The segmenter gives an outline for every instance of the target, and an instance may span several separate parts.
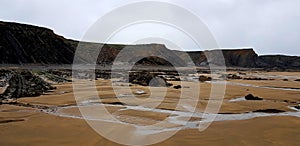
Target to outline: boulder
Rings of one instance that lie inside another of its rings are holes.
[[[199,80],[200,82],[211,81],[212,79],[213,78],[209,77],[201,75],[200,77],[199,75]]]
[[[243,78],[235,74],[229,74],[227,78],[230,79],[241,79]]]
[[[177,85],[172,88],[178,89],[182,88],[181,85]]]
[[[155,77],[151,79],[149,83],[149,86],[154,87],[163,87],[167,86],[166,83],[166,82],[163,78],[157,77]]]
[[[248,100],[263,100],[263,99],[256,96],[251,95],[253,94],[249,94],[245,96],[245,99]]]
[[[166,79],[163,78],[158,76],[157,74],[149,72],[130,72],[129,75],[129,82],[133,84],[137,84],[139,85],[146,86],[159,87],[172,86],[172,84],[167,82]]]

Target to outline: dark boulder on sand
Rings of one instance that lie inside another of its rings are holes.
[[[251,95],[253,94],[249,94],[245,96],[245,99],[248,100],[263,100],[263,99],[256,96]]]
[[[177,85],[172,88],[179,89],[183,87],[181,85]]]
[[[241,79],[243,78],[235,74],[229,74],[227,78],[230,79]]]
[[[144,86],[161,87],[172,86],[172,84],[167,82],[167,80],[163,78],[158,76],[157,74],[149,72],[132,72],[130,73],[129,74],[129,82],[133,84],[136,84]]]
[[[213,78],[209,77],[201,75],[200,77],[199,75],[199,80],[200,82],[211,81],[212,79]]]
[[[300,104],[299,104],[296,106],[293,107],[296,108],[298,110],[300,110]]]

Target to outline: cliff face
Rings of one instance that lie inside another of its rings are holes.
[[[226,66],[237,67],[254,67],[271,68],[275,67],[287,69],[288,68],[300,69],[300,61],[299,57],[293,56],[272,55],[266,56],[258,56],[253,49],[218,50],[205,51],[185,52],[170,50],[166,48],[166,46],[160,44],[132,45],[99,44],[95,43],[83,42],[80,45],[84,51],[78,53],[82,59],[82,60],[87,59],[86,63],[92,63],[88,61],[89,58],[98,57],[97,62],[99,64],[111,64],[118,58],[122,62],[134,63],[144,65],[163,65],[186,66],[187,64],[194,64],[197,66],[206,66],[209,64],[221,65],[225,61]],[[45,28],[22,24],[5,22],[0,22],[0,63],[13,64],[33,63],[36,64],[69,64],[73,63],[74,53],[79,43],[80,42],[66,39],[63,37],[55,34],[52,30]],[[100,54],[94,54],[95,50],[99,49],[99,45],[103,45]],[[220,52],[224,55],[224,61],[220,55],[219,57]]]
[[[70,44],[65,43],[66,39],[62,37],[55,34],[52,30],[44,28],[28,25],[14,23],[0,22],[0,63],[18,64],[23,63],[34,63],[55,64],[72,63],[73,59],[74,48],[71,47]]]
[[[78,41],[69,40],[55,34],[52,30],[45,28],[22,24],[5,22],[0,22],[0,63],[5,64],[24,64],[28,63],[39,64],[72,64],[75,53],[75,51],[79,43]],[[95,57],[94,51],[99,50],[99,46],[103,46],[97,60],[97,64],[112,64],[118,55],[124,62],[134,63],[137,62],[140,64],[155,65],[168,65],[171,63],[165,60],[171,60],[174,55],[172,51],[168,49],[163,45],[158,44],[138,45],[124,45],[102,44],[83,42],[80,45],[84,51],[79,53],[82,61],[90,63],[89,59]],[[176,66],[185,66],[182,60],[172,60],[172,63]],[[139,62],[142,56],[150,56]],[[126,50],[128,51],[121,51]],[[161,57],[154,57],[159,56]],[[167,59],[160,59],[165,58]]]
[[[124,48],[121,51],[118,55],[117,59],[115,60],[123,62],[135,63],[145,65],[165,65],[182,66],[186,66],[185,62],[180,58],[175,56],[177,55],[171,50],[167,49],[165,45],[157,44],[149,44],[145,45],[128,45]]]
[[[165,45],[157,44],[150,44],[130,45],[100,44],[83,42],[79,44],[81,50],[85,50],[77,53],[80,54],[81,61],[85,62],[93,63],[93,60],[89,60],[89,59],[97,57],[97,64],[108,64],[110,65],[114,63],[125,62],[130,64],[149,65],[166,65],[183,66],[187,66],[181,58],[176,57],[176,55],[173,51],[166,48]],[[71,43],[75,49],[79,42],[71,42]],[[100,52],[98,56],[93,56],[96,54],[93,52]]]
[[[232,50],[219,50],[203,51],[187,52],[188,55],[193,62],[196,66],[206,66],[210,64],[220,65],[224,65],[224,60],[226,66],[237,67],[257,67],[257,63],[258,56],[253,49],[236,49]],[[183,58],[187,58],[185,57],[187,56],[183,57],[184,52],[179,52],[178,50],[177,54]]]
[[[257,64],[256,64],[258,56],[253,49],[244,49],[240,50],[224,50],[222,51],[225,59],[226,65],[236,66],[243,67],[257,67]]]
[[[300,69],[300,57],[296,56],[292,56],[276,55],[267,55],[263,56],[259,56],[257,63],[259,67],[266,68],[274,68],[291,69]]]

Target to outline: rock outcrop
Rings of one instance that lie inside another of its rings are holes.
[[[0,99],[7,99],[25,97],[31,97],[38,96],[49,90],[51,90],[56,89],[42,79],[37,76],[33,75],[31,72],[27,71],[18,71],[2,70],[0,71],[1,83],[2,81],[4,86],[1,88],[5,88],[2,94],[0,94]]]

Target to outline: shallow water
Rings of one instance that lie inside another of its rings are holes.
[[[296,79],[300,78],[299,76],[291,76],[279,75],[275,75],[261,74],[247,74],[254,77],[266,78],[281,79]]]
[[[228,102],[233,102],[246,101],[245,97],[238,97],[240,98],[236,98],[228,100]]]
[[[272,89],[277,90],[292,91],[300,91],[300,87],[299,89],[297,88],[287,88],[279,87],[265,86],[261,86],[250,84],[241,83],[226,81],[228,82],[222,81],[207,81],[207,83],[218,84],[223,84],[236,85],[241,86],[252,87],[259,88]]]
[[[105,104],[99,103],[99,100],[86,100],[81,102],[76,106],[72,106],[58,107],[54,110],[44,110],[44,112],[61,117],[72,118],[84,119],[89,120],[106,122],[115,123],[134,126],[136,129],[136,133],[144,135],[154,134],[163,132],[180,130],[183,129],[198,129],[199,127],[200,121],[188,121],[189,117],[197,118],[201,119],[201,123],[216,121],[246,120],[255,118],[259,117],[278,116],[287,116],[300,117],[300,110],[293,107],[288,107],[295,112],[270,113],[263,113],[255,112],[236,114],[217,114],[213,113],[193,112],[189,112],[194,110],[193,106],[187,105],[182,105],[182,107],[189,111],[181,111],[151,108],[142,106],[119,105]],[[170,114],[170,116],[164,120],[168,123],[179,125],[178,127],[167,128],[165,127],[160,127],[151,125],[151,127],[146,126],[142,126],[121,121],[117,119],[118,117],[114,119],[101,118],[100,116],[90,115],[85,115],[84,117],[81,115],[73,115],[69,113],[64,112],[65,109],[69,109],[81,107],[88,108],[99,108],[99,106],[104,107],[120,107],[119,111],[129,110],[144,111],[150,111],[156,113],[161,113]],[[264,88],[277,90],[300,91],[300,89],[289,88],[275,87],[260,86],[249,84],[240,83],[225,81],[210,81],[207,83],[226,84],[253,87],[260,88]],[[257,77],[280,78],[294,78],[294,76],[276,76],[264,75],[260,75]],[[246,100],[244,96],[228,100],[228,102],[238,102]],[[118,97],[124,98],[134,96],[133,94],[120,94]],[[195,77],[187,77],[186,80],[195,81]]]
[[[200,118],[202,122],[211,122],[210,117],[215,117],[212,121],[220,121],[241,120],[245,120],[259,117],[278,116],[289,116],[300,117],[300,111],[295,109],[295,112],[271,113],[256,113],[250,112],[252,113],[232,114],[219,114],[207,113],[197,112],[181,111],[177,111],[161,109],[156,109],[144,107],[142,106],[116,105],[97,103],[97,101],[89,100],[81,102],[78,106],[73,106],[59,107],[55,110],[44,111],[47,113],[62,117],[83,119],[97,121],[116,123],[123,124],[131,125],[136,127],[136,132],[140,134],[152,134],[170,131],[185,129],[198,129],[200,121],[189,121],[184,118],[189,117]],[[113,120],[104,118],[99,118],[98,116],[88,115],[83,116],[79,115],[73,115],[63,112],[63,109],[83,107],[88,108],[97,108],[97,106],[114,107],[123,107],[119,110],[128,110],[147,111],[170,114],[171,116],[165,119],[167,123],[182,125],[178,127],[167,128],[151,126],[151,128],[145,128],[145,126],[142,126],[128,123],[117,120]],[[238,102],[242,98],[237,98],[232,102]]]

